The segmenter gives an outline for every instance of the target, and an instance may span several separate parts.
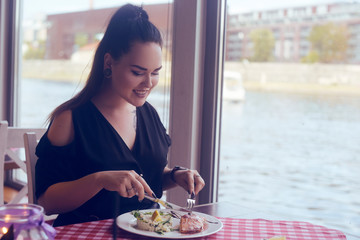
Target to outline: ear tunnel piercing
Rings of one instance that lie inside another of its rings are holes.
[[[105,78],[110,78],[112,74],[112,70],[109,68],[105,68],[107,69],[104,69],[103,73]]]
[[[106,68],[106,70],[105,68],[103,73],[105,78],[110,78],[112,74],[112,70],[110,68]]]

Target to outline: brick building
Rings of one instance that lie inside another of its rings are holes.
[[[47,34],[45,59],[70,59],[73,53],[80,47],[76,45],[76,37],[87,38],[87,44],[91,44],[97,41],[101,38],[112,15],[118,8],[108,8],[83,11],[59,14],[48,15],[46,20],[48,25]],[[144,9],[148,12],[149,18],[159,29],[163,35],[164,43],[164,48],[168,48],[171,47],[171,34],[172,23],[168,21],[172,8],[172,4],[155,4],[151,5],[144,5]]]

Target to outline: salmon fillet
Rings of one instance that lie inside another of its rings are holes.
[[[192,213],[188,213],[188,214],[183,215],[180,220],[180,226],[179,231],[182,233],[195,233],[203,231],[205,228],[205,220],[204,218]]]

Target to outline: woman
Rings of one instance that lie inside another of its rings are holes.
[[[56,108],[51,115],[49,128],[38,144],[36,153],[39,158],[36,167],[36,195],[39,204],[43,206],[47,214],[60,214],[53,224],[56,226],[114,217],[116,204],[121,209],[117,214],[137,209],[142,209],[154,207],[152,202],[144,198],[145,194],[161,197],[163,190],[179,185],[192,194],[197,194],[206,185],[197,171],[178,168],[167,168],[167,154],[171,141],[156,111],[146,100],[151,91],[158,83],[161,65],[161,55],[162,39],[159,31],[148,19],[147,13],[141,8],[129,4],[122,7],[114,14],[96,51],[91,72],[83,90],[73,98]]]

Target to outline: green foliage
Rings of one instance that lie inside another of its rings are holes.
[[[307,56],[303,57],[301,61],[301,62],[306,63],[312,63],[319,62],[319,55],[317,51],[310,51]]]
[[[79,47],[81,47],[87,44],[88,42],[88,35],[85,33],[77,33],[75,36],[75,44]]]
[[[309,53],[303,60],[307,62],[311,62],[315,60],[319,62],[326,63],[331,63],[338,62],[346,60],[347,56],[346,54],[348,47],[348,30],[346,26],[336,25],[332,23],[327,23],[329,24],[314,26],[308,38],[311,44],[312,49]],[[316,52],[317,60],[314,57]]]
[[[257,30],[253,30],[250,34],[250,38],[253,44],[253,55],[251,58],[252,61],[264,62],[271,61],[273,58],[273,49],[275,45],[275,40],[272,32],[268,29],[255,29]]]
[[[27,47],[27,49],[23,56],[24,59],[44,59],[45,53],[45,41],[40,41],[35,44],[28,42],[29,43],[25,43]]]

